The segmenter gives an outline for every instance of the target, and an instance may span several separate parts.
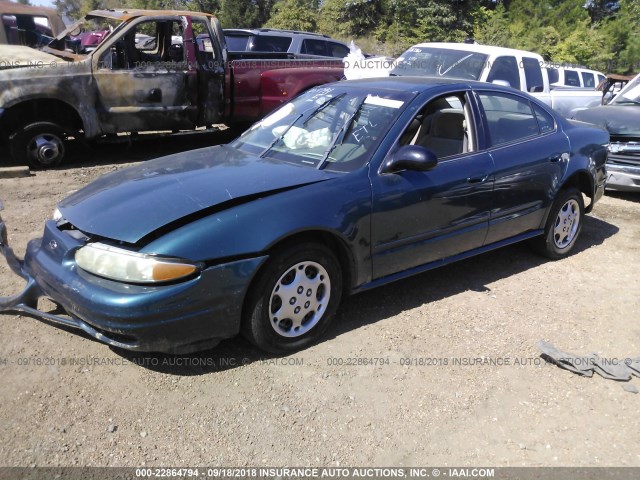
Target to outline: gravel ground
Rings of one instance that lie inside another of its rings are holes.
[[[541,361],[535,344],[543,338],[564,351],[618,359],[640,356],[639,300],[640,195],[607,194],[587,218],[574,255],[556,263],[537,256],[524,245],[516,245],[346,299],[329,333],[317,345],[287,357],[266,357],[240,338],[225,341],[213,350],[190,356],[140,355],[113,349],[76,333],[13,314],[0,314],[0,465],[5,466],[392,466],[640,466],[638,409],[640,397],[622,388],[640,384],[640,378],[624,384],[597,377],[583,378]],[[0,198],[4,201],[11,245],[21,255],[28,239],[39,235],[56,202],[100,175],[136,161],[216,140],[203,135],[101,147],[85,156],[92,161],[17,179],[0,179]],[[19,292],[22,281],[0,265],[0,296]]]

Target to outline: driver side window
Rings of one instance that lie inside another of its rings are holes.
[[[471,113],[464,93],[444,96],[431,101],[418,113],[400,137],[399,145],[420,145],[434,153],[438,159],[446,158],[456,155],[473,151],[475,142],[475,135],[471,128]]]
[[[101,59],[101,66],[115,70],[152,69],[182,68],[184,62],[183,29],[181,22],[177,20],[155,20],[138,23],[123,34],[113,45],[110,50]]]

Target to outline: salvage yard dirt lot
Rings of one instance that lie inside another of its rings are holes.
[[[640,357],[640,194],[607,194],[585,221],[574,255],[556,263],[533,254],[526,245],[516,245],[346,299],[329,333],[317,345],[287,357],[266,357],[241,338],[229,340],[212,350],[189,356],[138,354],[116,350],[81,335],[14,314],[0,314],[0,466],[596,466],[640,466],[640,397],[623,389],[624,384],[599,377],[583,378],[540,360],[536,344],[541,338],[568,352],[619,359]],[[205,135],[104,146],[79,154],[92,160],[22,178],[0,179],[0,197],[4,202],[10,243],[21,256],[28,240],[39,235],[56,202],[98,176],[148,158],[217,141],[219,136]],[[23,283],[0,264],[0,296],[19,292]],[[628,382],[640,388],[640,378]]]

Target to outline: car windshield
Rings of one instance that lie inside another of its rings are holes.
[[[638,75],[626,85],[624,89],[620,91],[611,104],[633,104],[640,105],[640,75]]]
[[[427,76],[444,77],[477,80],[479,79],[486,64],[488,55],[462,50],[431,47],[412,47],[396,59],[395,66],[389,74],[399,76]]]
[[[320,169],[344,172],[352,171],[366,164],[386,133],[396,120],[405,103],[412,97],[412,93],[387,92],[373,93],[369,91],[348,89],[337,87],[320,87],[309,91],[279,109],[256,124],[230,145],[236,148],[266,158],[270,158]]]

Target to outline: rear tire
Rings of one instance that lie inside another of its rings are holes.
[[[260,349],[275,354],[281,354],[296,351],[308,346],[326,331],[340,303],[343,285],[342,272],[339,261],[330,250],[321,244],[306,243],[280,249],[274,253],[258,275],[251,288],[245,305],[242,332],[245,337]]]
[[[545,228],[544,236],[534,239],[533,246],[540,254],[552,259],[559,259],[567,256],[573,248],[578,238],[581,231],[584,217],[584,202],[581,192],[574,188],[565,190],[561,190],[558,195],[551,209]]]
[[[52,122],[34,122],[15,132],[9,138],[9,147],[11,155],[15,161],[29,166],[35,169],[43,169],[58,166],[64,159],[66,152],[65,144],[67,135],[64,129],[58,125]]]

